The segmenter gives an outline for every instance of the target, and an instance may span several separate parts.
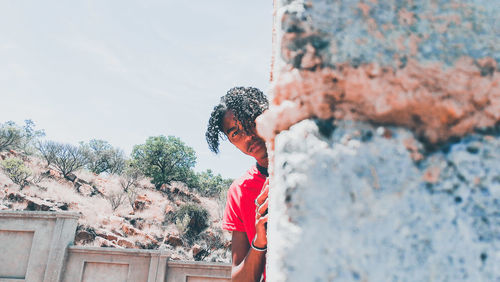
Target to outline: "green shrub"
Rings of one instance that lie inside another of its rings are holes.
[[[19,147],[21,143],[23,138],[22,131],[13,124],[5,123],[7,124],[4,124],[0,125],[0,151],[2,151],[10,149],[15,149]]]
[[[180,232],[189,242],[196,238],[196,236],[206,229],[209,225],[209,214],[207,210],[202,207],[198,205],[192,204],[186,204],[176,211],[174,216],[176,224]]]
[[[131,156],[133,163],[141,170],[144,175],[152,178],[151,182],[155,185],[156,189],[160,189],[163,184],[169,184],[173,181],[179,181],[186,182],[192,167],[196,165],[196,158],[195,151],[178,138],[173,136],[166,137],[162,135],[155,137],[149,137],[144,144],[134,146]]]
[[[194,190],[198,190],[199,185],[200,187],[199,175],[194,170],[190,169],[185,180],[183,182],[187,185],[189,189]]]
[[[227,190],[233,181],[232,179],[225,179],[219,174],[215,175],[210,169],[206,170],[206,171],[196,174],[196,180],[197,180],[195,188],[202,196],[211,197],[216,197],[223,191],[227,191]],[[194,186],[189,186],[192,187]]]
[[[24,163],[21,159],[15,158],[8,158],[0,163],[3,170],[6,174],[14,183],[19,185],[21,190],[24,187],[29,184],[28,178],[30,177],[32,173],[30,169],[24,165]]]

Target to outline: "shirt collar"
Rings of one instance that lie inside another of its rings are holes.
[[[267,177],[269,176],[269,175],[267,167],[260,166],[257,162],[256,164],[257,170],[262,174]]]

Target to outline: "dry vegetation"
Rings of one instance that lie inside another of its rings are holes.
[[[230,262],[230,245],[229,234],[223,233],[220,228],[222,201],[219,196],[205,197],[187,187],[184,183],[175,181],[168,185],[163,185],[157,190],[147,177],[128,185],[125,176],[106,173],[95,174],[87,170],[81,169],[65,177],[43,160],[35,156],[22,155],[12,150],[0,153],[0,159],[5,160],[14,158],[23,160],[24,165],[31,173],[25,185],[15,184],[4,170],[0,170],[0,210],[9,210],[75,211],[81,213],[75,238],[76,245],[122,248],[138,248],[170,250],[172,259]],[[178,218],[177,213],[185,205],[191,205],[196,209],[208,211],[207,223],[209,228],[187,232],[192,219]]]

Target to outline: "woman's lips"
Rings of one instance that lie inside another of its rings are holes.
[[[259,150],[263,147],[263,144],[260,142],[256,142],[252,144],[249,148],[249,152],[255,152]]]

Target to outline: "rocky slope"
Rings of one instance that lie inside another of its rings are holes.
[[[230,237],[220,229],[220,222],[224,200],[203,197],[192,191],[183,183],[175,182],[158,190],[146,179],[140,182],[133,191],[124,192],[120,184],[120,177],[115,175],[96,175],[84,170],[79,171],[64,179],[57,171],[46,166],[43,161],[35,157],[27,157],[11,151],[0,153],[0,160],[15,157],[22,158],[25,164],[32,172],[29,185],[21,188],[10,180],[4,172],[0,170],[0,210],[66,211],[72,211],[81,213],[75,237],[75,245],[99,247],[154,249],[168,250],[171,259],[184,260],[200,260],[216,262],[230,262]],[[183,232],[182,223],[176,222],[174,214],[178,209],[187,204],[194,204],[205,208],[209,213],[210,226],[194,238],[188,238]]]

